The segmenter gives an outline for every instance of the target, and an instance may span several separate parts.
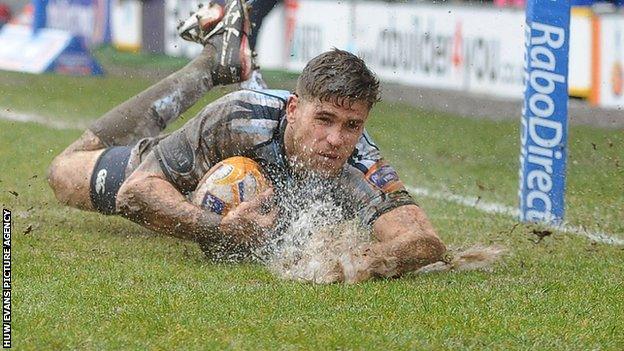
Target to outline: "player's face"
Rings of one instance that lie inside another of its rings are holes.
[[[287,110],[288,127],[285,136],[286,150],[288,156],[297,167],[301,167],[321,175],[332,176],[337,175],[353,152],[364,128],[364,124],[368,116],[369,108],[366,102],[359,101],[348,107],[337,105],[332,102],[314,100],[310,101],[301,99],[296,96],[291,96]]]

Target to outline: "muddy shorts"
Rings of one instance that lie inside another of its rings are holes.
[[[115,146],[106,149],[100,156],[97,161],[91,176],[90,185],[90,196],[93,207],[99,212],[108,215],[116,213],[116,200],[117,194],[126,177],[126,168],[133,148],[129,146]]]
[[[108,148],[101,154],[96,163],[90,181],[90,196],[93,206],[98,212],[109,215],[116,213],[116,199],[118,191],[125,180],[140,164],[158,142],[167,136],[167,133],[160,136],[140,139],[136,144],[128,146],[115,146]]]

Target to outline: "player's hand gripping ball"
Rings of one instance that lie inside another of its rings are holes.
[[[192,197],[192,202],[196,205],[215,213],[223,216],[242,202],[251,200],[264,191],[269,188],[269,183],[262,173],[261,168],[255,161],[245,157],[236,156],[223,160],[210,169],[200,181]]]

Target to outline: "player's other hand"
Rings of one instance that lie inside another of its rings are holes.
[[[273,202],[273,189],[269,188],[256,196],[253,200],[249,201],[243,202],[229,212],[223,217],[219,226],[220,233],[237,244],[255,244],[263,242],[269,230],[273,229],[277,215],[277,211],[275,206],[266,206]]]
[[[351,252],[343,254],[340,260],[340,267],[342,270],[343,281],[347,283],[357,283],[369,280],[376,277],[393,277],[397,275],[398,261],[397,257],[386,257],[377,252],[369,246],[355,252]]]

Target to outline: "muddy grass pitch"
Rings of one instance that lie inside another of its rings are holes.
[[[148,80],[134,77],[76,78],[0,73],[0,107],[4,112],[27,113],[64,123],[53,128],[42,124],[0,120],[0,204],[13,211],[13,346],[19,349],[471,349],[624,349],[624,288],[622,281],[624,246],[597,242],[579,234],[568,234],[516,223],[510,216],[482,212],[476,207],[436,197],[417,196],[418,203],[426,209],[444,241],[452,248],[465,248],[477,244],[505,246],[509,253],[489,271],[409,275],[401,279],[373,281],[357,285],[311,285],[280,280],[262,266],[250,264],[220,265],[209,263],[194,244],[154,234],[122,219],[69,209],[58,205],[46,183],[46,168],[52,158],[82,133],[80,127],[149,84]],[[368,130],[407,185],[513,207],[516,203],[519,134],[517,122],[472,120],[382,102],[372,113]],[[618,240],[624,239],[624,132],[572,126],[570,133],[567,214],[570,224],[592,232],[603,232]],[[224,93],[217,89],[203,103]],[[197,107],[176,126],[191,118]]]

